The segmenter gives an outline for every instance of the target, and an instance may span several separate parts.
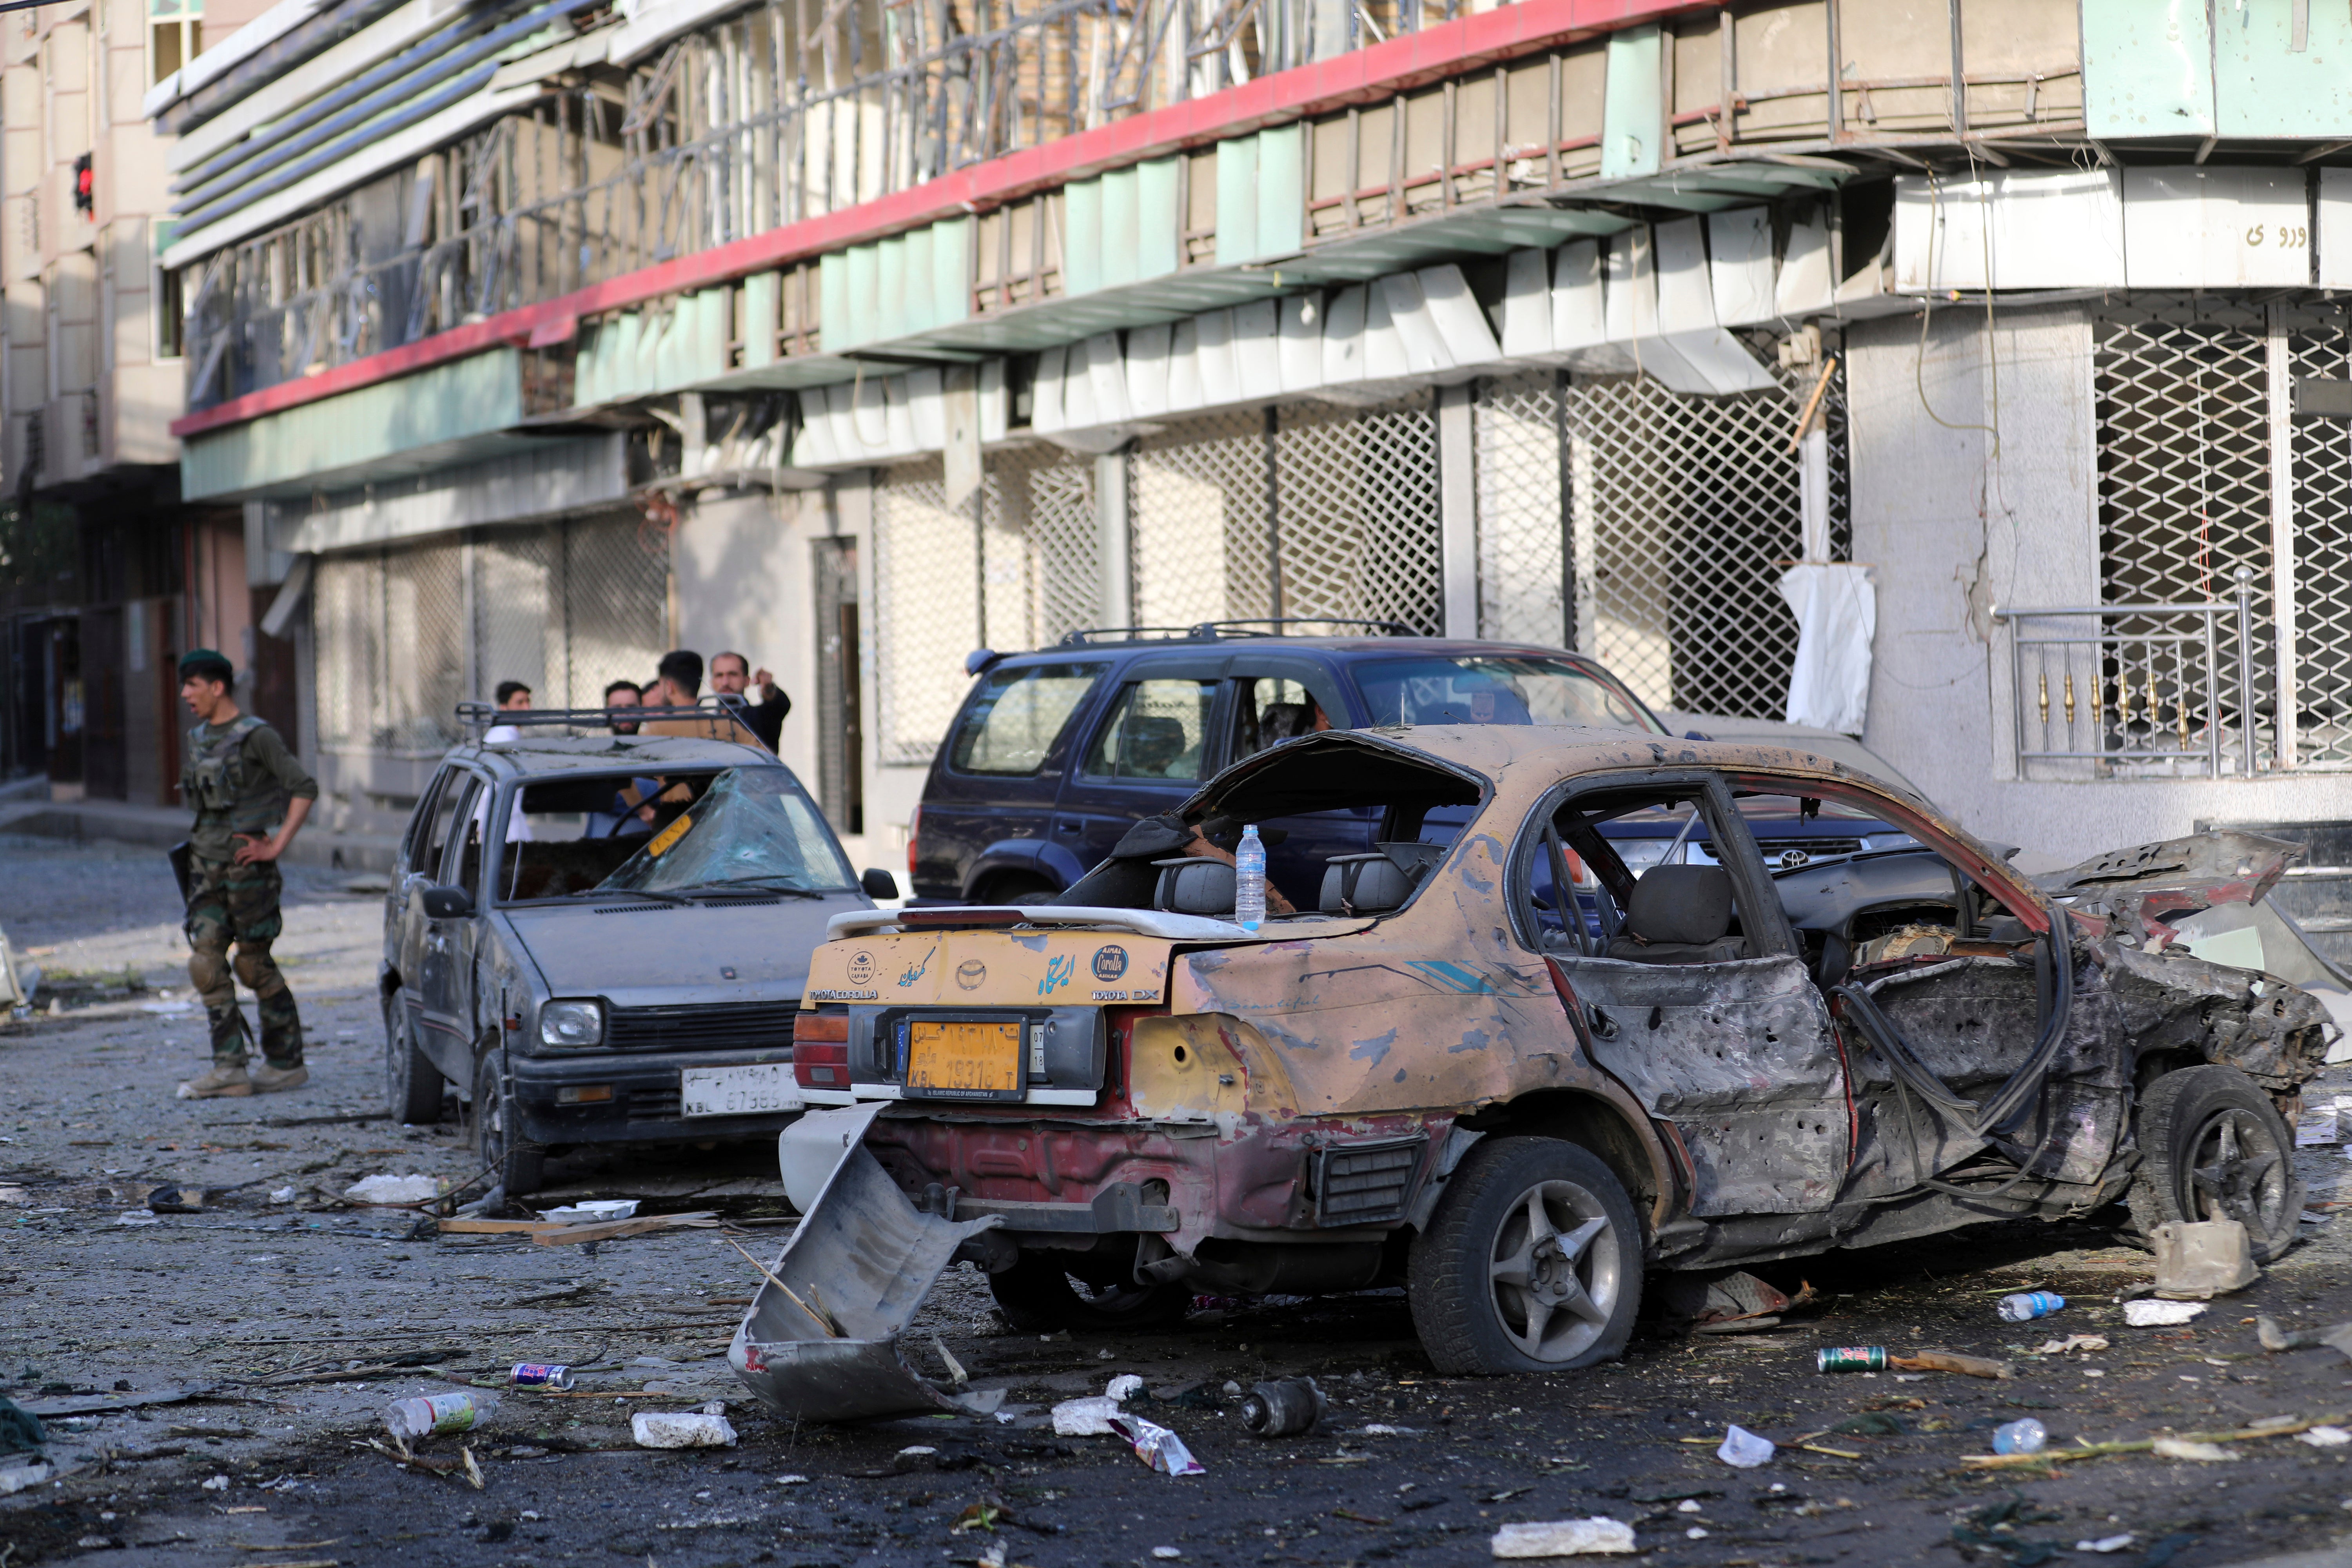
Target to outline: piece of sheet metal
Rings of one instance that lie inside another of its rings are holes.
[[[760,1289],[730,1348],[730,1363],[747,1387],[781,1415],[803,1421],[837,1422],[941,1410],[989,1415],[1003,1402],[1003,1390],[961,1392],[925,1378],[911,1363],[899,1337],[964,1239],[1003,1223],[998,1215],[954,1222],[919,1211],[864,1146],[850,1148]],[[842,1331],[837,1337],[819,1323],[815,1313],[824,1313]]]

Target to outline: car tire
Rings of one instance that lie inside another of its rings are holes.
[[[1410,1255],[1409,1302],[1423,1346],[1440,1373],[1484,1375],[1561,1371],[1592,1364],[1622,1354],[1634,1324],[1642,1294],[1643,1238],[1637,1213],[1622,1184],[1601,1159],[1577,1143],[1532,1135],[1482,1140],[1457,1168]]]
[[[413,1022],[402,994],[396,991],[384,1003],[386,1107],[393,1119],[404,1124],[430,1124],[441,1120],[445,1079],[415,1042]]]
[[[494,1050],[485,1053],[477,1068],[473,1100],[475,1152],[489,1174],[503,1185],[505,1194],[511,1199],[534,1192],[543,1184],[545,1150],[514,1133],[514,1105],[505,1088],[504,1055]]]
[[[2267,1095],[2247,1076],[2234,1068],[2209,1063],[2165,1074],[2141,1093],[2135,1129],[2143,1161],[2126,1197],[2135,1225],[2145,1240],[2158,1224],[2234,1218],[2245,1225],[2253,1258],[2266,1265],[2284,1256],[2296,1239],[2306,1186],[2294,1166],[2294,1138]]]
[[[1022,1332],[1049,1332],[1066,1329],[1093,1331],[1163,1327],[1181,1321],[1191,1306],[1191,1288],[1179,1284],[1092,1286],[1076,1279],[1050,1254],[1024,1251],[1012,1268],[988,1276],[991,1290],[1009,1327]]]

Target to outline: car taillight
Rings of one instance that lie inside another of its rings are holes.
[[[795,1018],[793,1059],[796,1083],[804,1088],[846,1089],[850,1081],[847,1061],[848,1018],[845,1013],[825,1012],[803,1012]]]
[[[795,1079],[803,1088],[845,1089],[849,1086],[846,1041],[836,1044],[796,1045],[794,1056]]]
[[[917,871],[918,840],[921,808],[919,805],[910,815],[907,852],[908,873],[911,879]]]

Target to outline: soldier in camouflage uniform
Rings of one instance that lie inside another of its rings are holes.
[[[183,1098],[240,1096],[293,1089],[307,1081],[300,1023],[294,997],[269,951],[282,929],[278,858],[287,850],[315,802],[319,788],[268,723],[242,712],[229,694],[234,669],[221,654],[200,648],[181,660],[182,697],[199,723],[188,732],[181,786],[184,801],[197,812],[190,837],[185,926],[192,945],[189,974],[207,1010],[215,1065],[208,1073],[179,1087]],[[240,979],[256,994],[265,1064],[247,1076],[248,1027],[237,1003],[235,982]]]

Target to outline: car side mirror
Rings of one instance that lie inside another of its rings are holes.
[[[473,900],[469,893],[462,888],[437,884],[426,887],[421,894],[422,908],[427,918],[435,920],[450,920],[468,918],[475,912]]]
[[[877,900],[900,897],[897,880],[888,870],[878,868],[868,868],[860,876],[860,887],[867,896]]]

